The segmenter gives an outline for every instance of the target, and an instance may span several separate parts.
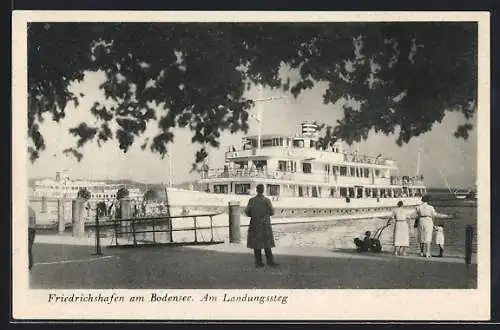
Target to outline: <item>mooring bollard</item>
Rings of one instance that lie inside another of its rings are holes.
[[[131,202],[130,199],[126,198],[122,198],[120,201],[120,219],[130,219],[132,216]],[[128,221],[122,221],[121,224],[128,227],[131,223]]]
[[[83,210],[84,200],[80,198],[76,198],[78,199],[72,201],[72,233],[73,237],[83,237],[84,235],[84,227]]]
[[[101,256],[102,254],[100,242],[100,234],[99,215],[99,208],[98,210],[99,202],[96,206],[95,222],[95,226],[96,244],[96,250],[95,255]]]
[[[472,257],[472,253],[473,233],[473,228],[471,225],[467,225],[466,229],[465,238],[465,261],[467,265],[471,264]]]
[[[47,211],[47,197],[43,196],[41,199],[41,213],[46,213]]]
[[[58,229],[58,233],[61,234],[65,232],[65,212],[64,206],[65,200],[63,199],[58,199],[57,202],[57,209]]]
[[[229,209],[229,239],[230,243],[240,243],[241,239],[240,222],[240,206],[239,202],[229,202],[228,211]]]

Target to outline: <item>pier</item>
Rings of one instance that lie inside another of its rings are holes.
[[[246,248],[246,228],[240,225],[239,204],[228,204],[228,224],[224,226],[214,226],[212,220],[219,213],[189,214],[177,216],[164,215],[133,217],[127,209],[123,210],[121,219],[100,218],[96,212],[94,221],[86,221],[84,226],[78,225],[80,220],[74,213],[70,214],[72,221],[65,224],[65,230],[60,232],[61,223],[45,230],[39,230],[35,240],[34,253],[35,265],[30,274],[31,288],[157,288],[236,288],[333,289],[376,289],[477,288],[476,234],[470,226],[464,227],[465,239],[462,243],[466,256],[449,256],[427,260],[418,256],[416,247],[412,244],[409,257],[394,257],[388,247],[380,254],[360,254],[349,248],[332,248],[309,246],[298,246],[293,242],[283,245],[278,237],[274,255],[281,266],[277,268],[254,269],[252,252]],[[275,230],[279,237],[285,225],[276,225]],[[72,210],[80,210],[75,205]]]
[[[101,257],[93,255],[95,248],[91,239],[77,239],[52,235],[39,235],[34,246],[35,265],[30,274],[31,287],[38,289],[151,289],[155,288],[196,289],[399,289],[464,289],[477,287],[477,263],[469,265],[459,258],[434,258],[429,261],[414,254],[404,258],[396,257],[389,253],[373,254],[359,254],[352,251],[334,251],[318,248],[278,247],[274,249],[276,261],[281,265],[277,268],[254,268],[253,255],[243,244],[228,243],[203,246],[177,246],[130,249],[103,248]]]
[[[253,254],[246,247],[245,235],[238,236],[236,216],[233,226],[224,228],[228,235],[222,241],[207,237],[203,240],[197,240],[194,233],[202,227],[185,228],[192,235],[188,241],[141,241],[138,236],[152,233],[139,227],[140,222],[164,221],[155,231],[169,237],[171,227],[164,225],[166,217],[150,219],[134,219],[135,225],[133,230],[131,219],[121,219],[112,224],[124,230],[120,233],[128,239],[120,244],[116,244],[116,238],[111,235],[101,237],[97,226],[87,235],[75,236],[70,232],[56,234],[42,233],[36,236],[34,250],[35,265],[30,274],[30,284],[32,288],[45,289],[139,289],[157,288],[194,289],[394,289],[469,289],[477,287],[477,261],[474,253],[468,253],[466,258],[450,257],[426,259],[418,256],[415,247],[411,248],[409,257],[397,257],[387,250],[380,253],[357,253],[352,249],[336,249],[296,246],[280,246],[279,239],[274,252],[279,267],[256,269],[253,264]],[[468,226],[466,251],[471,252],[472,234]],[[190,221],[188,216],[172,217],[172,221]],[[240,235],[247,229],[240,228]],[[129,222],[127,226],[121,227],[124,222]]]

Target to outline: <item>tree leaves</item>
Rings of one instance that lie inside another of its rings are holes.
[[[455,137],[467,138],[477,101],[477,27],[475,23],[388,22],[384,23],[57,23],[29,23],[28,32],[28,135],[32,141],[28,149],[32,162],[46,146],[39,129],[44,113],[50,113],[54,122],[65,119],[68,102],[77,105],[82,94],[74,95],[70,89],[72,83],[82,81],[88,71],[103,71],[106,80],[99,86],[107,100],[96,101],[89,110],[98,122],[94,128],[83,122],[68,132],[78,138],[75,148],[63,150],[81,160],[80,148],[93,139],[100,145],[116,138],[120,149],[126,152],[154,121],[161,132],[150,138],[142,139],[141,147],[166,156],[168,144],[175,138],[172,131],[177,126],[192,130],[192,142],[217,147],[222,131],[239,132],[248,130],[248,111],[254,104],[245,98],[244,91],[253,83],[290,92],[295,97],[320,83],[326,83],[323,98],[325,104],[344,102],[344,116],[335,127],[326,128],[321,144],[325,145],[340,138],[349,143],[366,139],[371,130],[388,134],[397,133],[396,142],[400,145],[432,129],[433,124],[442,120],[447,111],[461,111],[467,122],[456,129]],[[281,68],[298,72],[298,80],[280,76]],[[195,164],[204,161],[206,150],[202,149],[196,155]]]
[[[87,141],[92,140],[95,136],[97,132],[97,128],[93,127],[89,127],[86,123],[82,122],[75,128],[73,128],[69,129],[69,133],[80,138],[78,139],[77,143],[77,147],[82,147]]]
[[[87,188],[85,187],[78,189],[77,198],[85,199],[84,200],[86,201],[90,199],[91,198],[91,194]]]
[[[143,197],[143,200],[147,202],[156,200],[160,199],[160,194],[159,194],[157,189],[153,188],[151,188],[146,191]]]
[[[122,198],[127,198],[129,195],[129,190],[127,188],[123,187],[121,188],[119,188],[116,194],[116,199],[119,200],[124,199]]]

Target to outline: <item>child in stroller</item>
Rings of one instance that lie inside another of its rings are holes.
[[[384,229],[390,225],[390,221],[387,224],[381,227],[376,230],[373,236],[372,236],[370,231],[366,231],[364,239],[362,240],[359,238],[354,238],[354,244],[355,242],[357,252],[371,252],[380,253],[382,250],[381,242],[380,241],[380,237]]]

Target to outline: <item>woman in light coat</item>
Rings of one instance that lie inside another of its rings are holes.
[[[445,215],[441,215],[436,212],[433,206],[429,205],[428,202],[430,201],[429,196],[426,195],[422,197],[422,204],[418,205],[416,209],[418,220],[418,227],[420,246],[420,255],[427,258],[431,258],[431,247],[433,235],[434,227],[434,218],[439,217],[446,217]]]
[[[391,222],[394,222],[393,243],[395,248],[393,253],[396,255],[402,255],[407,256],[406,249],[409,245],[409,230],[408,215],[403,208],[403,202],[399,200],[398,207],[392,212]]]

